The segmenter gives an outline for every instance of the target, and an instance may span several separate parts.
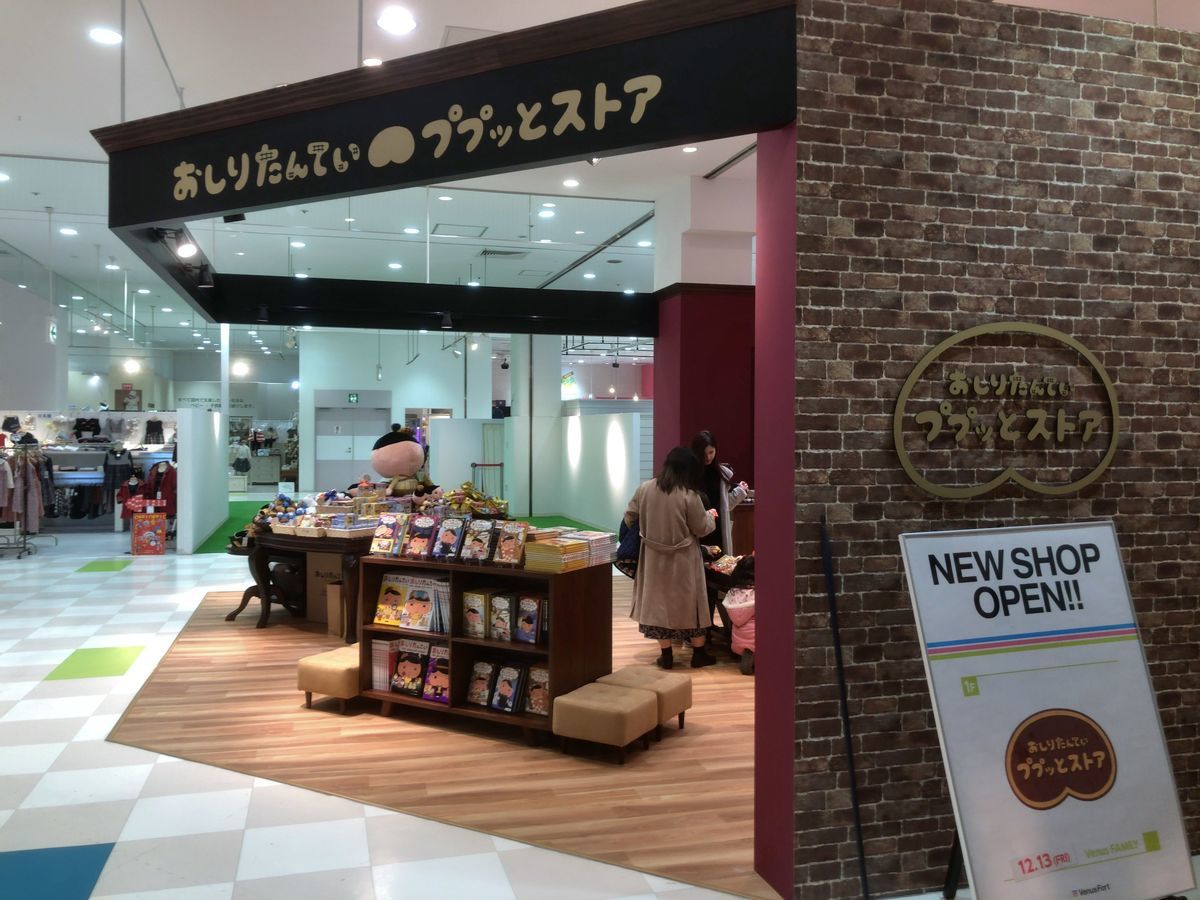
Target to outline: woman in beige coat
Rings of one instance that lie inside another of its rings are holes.
[[[714,531],[713,510],[706,510],[697,489],[699,481],[699,461],[687,447],[677,447],[669,453],[657,478],[641,484],[631,500],[625,515],[626,525],[640,524],[641,545],[634,587],[631,617],[638,621],[640,631],[648,638],[657,640],[660,647],[659,666],[673,668],[673,642],[690,642],[692,649],[691,667],[707,666],[716,662],[703,646],[712,617],[708,607],[702,558],[698,539]]]

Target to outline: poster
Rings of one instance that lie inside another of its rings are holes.
[[[1150,900],[1193,887],[1192,867],[1174,781],[1112,522],[901,535],[902,552],[968,875],[976,900],[1069,900],[1092,896],[1125,900]]]
[[[131,531],[132,556],[149,555],[164,555],[166,547],[167,519],[166,514],[156,513],[134,513]]]

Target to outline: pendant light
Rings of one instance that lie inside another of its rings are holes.
[[[377,332],[377,355],[376,378],[377,382],[382,382],[383,378],[383,372],[381,358],[382,332],[379,329]]]

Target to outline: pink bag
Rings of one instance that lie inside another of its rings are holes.
[[[723,604],[732,624],[731,650],[737,655],[747,650],[753,652],[755,648],[755,591],[753,587],[737,587],[730,590],[725,596]]]

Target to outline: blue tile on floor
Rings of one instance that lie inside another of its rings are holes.
[[[7,897],[52,897],[56,900],[88,900],[115,844],[108,843],[71,847],[64,847],[0,853],[0,882]]]

